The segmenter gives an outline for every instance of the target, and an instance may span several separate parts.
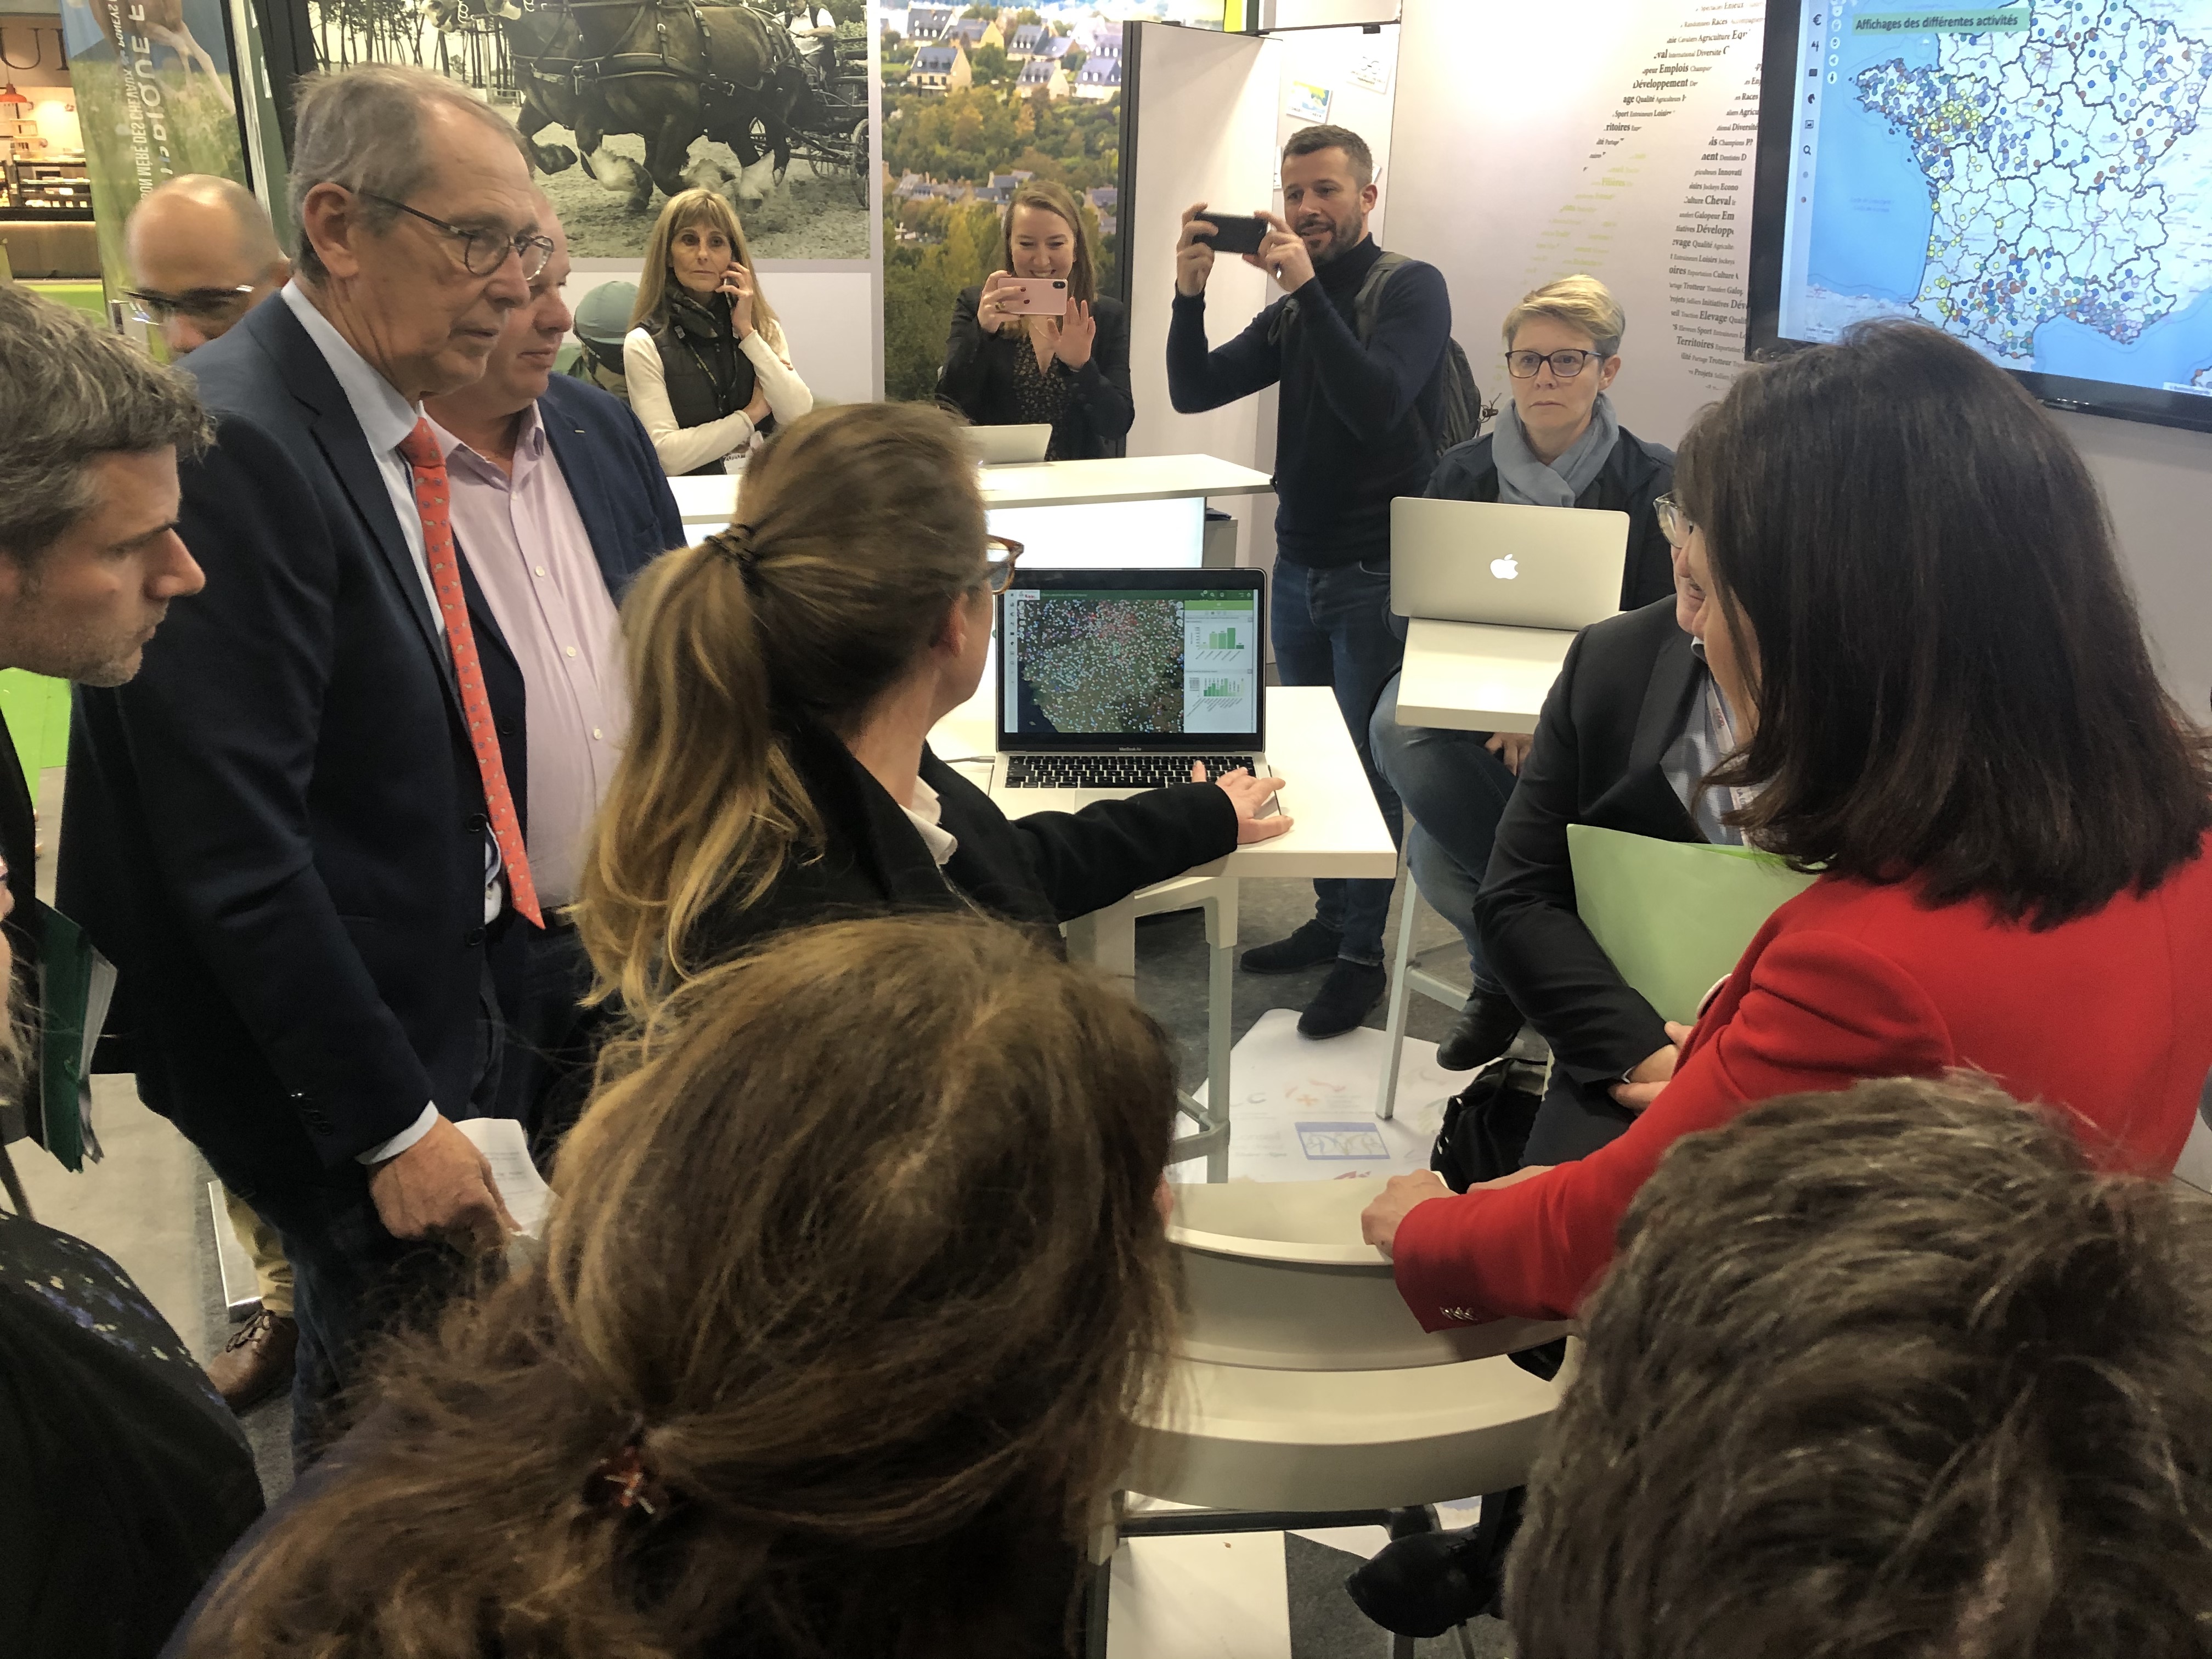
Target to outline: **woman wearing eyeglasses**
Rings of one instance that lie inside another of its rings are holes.
[[[579,925],[603,986],[641,1015],[684,981],[771,933],[834,916],[894,909],[975,908],[1048,928],[1288,828],[1288,818],[1257,816],[1280,782],[1238,773],[1060,813],[1008,819],[982,791],[931,751],[927,733],[976,691],[989,651],[994,594],[1009,580],[1018,546],[988,538],[983,505],[957,417],[928,404],[872,403],[823,410],[793,423],[757,455],[744,483],[741,524],[696,547],[664,556],[639,577],[623,607],[634,720],[586,863]]]
[[[649,240],[623,351],[623,372],[631,404],[670,477],[741,470],[756,441],[774,422],[793,422],[812,409],[812,393],[793,368],[781,325],[765,296],[736,213],[718,192],[702,188],[683,191],[666,204]]]
[[[1654,503],[1673,483],[1673,453],[1620,428],[1606,392],[1620,369],[1626,314],[1608,289],[1594,276],[1571,276],[1539,288],[1508,312],[1502,330],[1511,399],[1499,409],[1493,431],[1444,453],[1426,491],[1429,497],[1626,512],[1631,519],[1620,605],[1626,611],[1668,599],[1674,591],[1670,557]],[[1488,863],[1498,817],[1528,750],[1528,737],[1401,726],[1397,720],[1398,684],[1395,678],[1383,692],[1370,726],[1372,753],[1414,821],[1407,836],[1409,866],[1425,898],[1461,931],[1468,949],[1474,983],[1468,1000],[1439,1049],[1439,1062],[1450,1070],[1473,1069],[1504,1054],[1522,1025],[1522,1012],[1492,963],[1474,921],[1474,897]]]

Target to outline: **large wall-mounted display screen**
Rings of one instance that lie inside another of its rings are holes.
[[[1771,0],[1768,7],[1752,266],[1750,343],[1753,350],[1831,340],[1860,319],[1905,316],[1930,323],[1977,347],[2052,404],[2212,431],[2212,0],[2023,0],[1945,8],[1882,0]]]

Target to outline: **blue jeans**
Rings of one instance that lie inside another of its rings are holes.
[[[1285,685],[1330,686],[1395,843],[1400,836],[1402,812],[1397,794],[1376,769],[1369,740],[1370,723],[1382,689],[1398,672],[1404,648],[1389,613],[1390,578],[1387,562],[1377,571],[1363,563],[1318,569],[1279,559],[1273,580],[1271,627],[1279,677]],[[1383,935],[1395,881],[1382,879],[1316,878],[1316,921],[1340,935],[1340,958],[1376,967],[1383,962]]]
[[[1516,780],[1499,758],[1485,747],[1488,733],[1398,724],[1399,682],[1395,677],[1381,694],[1372,717],[1370,740],[1375,764],[1404,803],[1413,820],[1407,843],[1411,872],[1423,897],[1461,933],[1468,948],[1476,989],[1492,991],[1501,989],[1486,970],[1474,917],[1474,900],[1488,864],[1495,833]]]

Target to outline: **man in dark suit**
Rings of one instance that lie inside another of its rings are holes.
[[[521,755],[491,732],[521,718],[502,694],[504,646],[452,551],[446,479],[419,403],[476,379],[551,247],[536,228],[529,174],[513,128],[452,83],[424,71],[369,66],[304,82],[298,104],[289,197],[302,234],[295,282],[190,362],[218,428],[216,448],[183,471],[180,531],[210,565],[208,593],[164,630],[132,687],[81,693],[70,769],[63,899],[121,972],[114,1021],[143,1097],[196,1141],[223,1180],[277,1229],[297,1276],[295,1446],[311,1455],[362,1340],[453,1282],[460,1247],[496,1248],[507,1220],[486,1161],[456,1127],[496,1085],[497,1023],[489,1004],[486,940],[493,924],[534,925],[538,915],[505,769]]]
[[[574,928],[560,910],[575,899],[590,825],[610,781],[629,717],[616,608],[629,581],[649,561],[685,540],[677,503],[647,433],[627,408],[605,392],[552,371],[573,319],[561,295],[571,265],[568,246],[550,200],[538,197],[537,215],[556,246],[476,382],[425,404],[447,461],[456,538],[510,653],[526,717],[524,766],[510,770],[545,927],[494,929],[493,969],[507,1027],[498,1112],[523,1121],[542,1155],[551,1152],[586,1094],[598,1023],[580,1006],[592,975]]]
[[[1534,740],[1502,817],[1475,912],[1486,959],[1512,999],[1554,1051],[1553,1078],[1530,1134],[1523,1162],[1544,1165],[1578,1158],[1620,1135],[1670,1077],[1686,1030],[1668,1022],[1623,980],[1577,912],[1566,827],[1579,823],[1668,841],[1742,843],[1741,833],[1722,821],[1732,804],[1724,791],[1699,789],[1703,777],[1735,747],[1727,703],[1702,657],[1702,633],[1714,611],[1674,551],[1675,595],[1591,626],[1577,637],[1546,702]]]

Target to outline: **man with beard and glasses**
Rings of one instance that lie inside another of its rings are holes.
[[[1395,840],[1401,827],[1399,799],[1373,765],[1368,727],[1382,689],[1398,672],[1404,646],[1389,615],[1390,501],[1425,492],[1436,460],[1451,316],[1444,276],[1431,265],[1384,253],[1367,230],[1379,196],[1370,151],[1356,132],[1322,125],[1294,133],[1282,153],[1283,215],[1262,214],[1271,228],[1249,262],[1270,272],[1285,293],[1226,345],[1208,349],[1204,291],[1216,257],[1202,202],[1184,213],[1166,364],[1171,401],[1180,413],[1204,412],[1275,385],[1281,386],[1274,480],[1279,501],[1271,629],[1283,684],[1331,686]],[[1289,974],[1328,964],[1330,971],[1298,1021],[1304,1036],[1327,1038],[1355,1029],[1383,998],[1382,937],[1393,881],[1319,878],[1316,915],[1288,938],[1245,952],[1248,971]]]

